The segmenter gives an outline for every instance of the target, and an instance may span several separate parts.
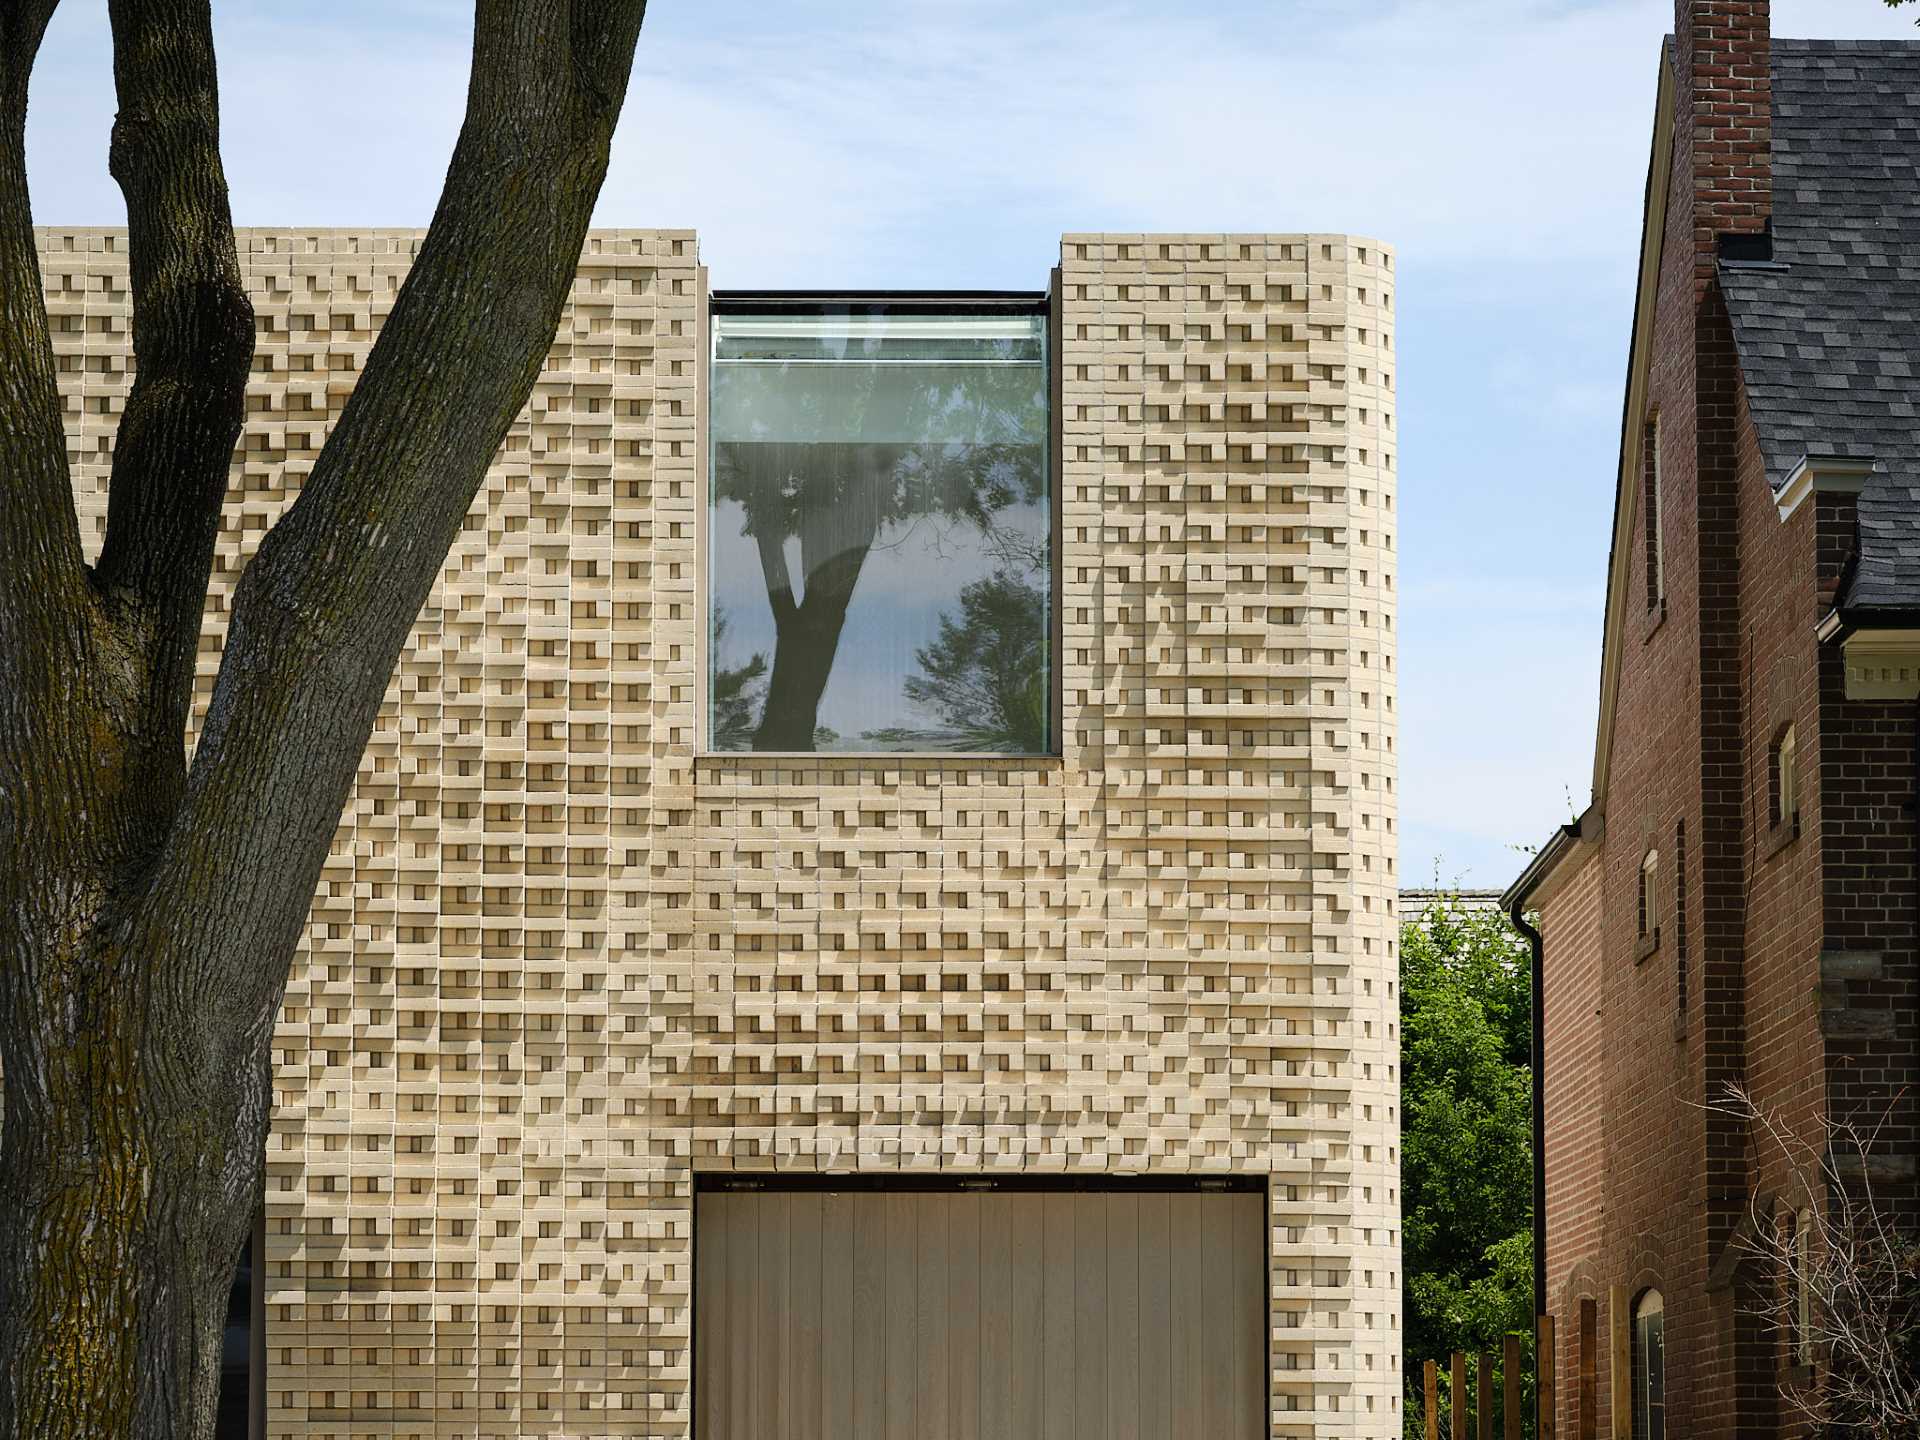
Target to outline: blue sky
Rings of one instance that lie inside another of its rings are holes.
[[[1401,819],[1403,881],[1502,885],[1589,788],[1603,588],[1632,284],[1660,36],[1672,25],[1671,0],[1181,0],[1176,4],[1011,0],[654,0],[598,223],[696,228],[716,286],[1042,287],[1063,230],[1348,230],[1391,241],[1400,253]],[[472,4],[445,0],[230,0],[218,5],[226,159],[238,223],[421,226],[429,219],[463,104]],[[35,77],[28,145],[36,219],[51,224],[119,224],[124,212],[104,166],[113,102],[103,3],[64,0]],[[1776,35],[1916,36],[1912,23],[1873,0],[1774,0]]]

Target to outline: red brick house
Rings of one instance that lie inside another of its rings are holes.
[[[1676,31],[1663,45],[1618,477],[1591,808],[1552,839],[1505,898],[1511,910],[1539,915],[1540,1308],[1556,1317],[1562,1435],[1744,1437],[1794,1433],[1781,1385],[1817,1385],[1824,1356],[1809,1363],[1758,1315],[1780,1292],[1739,1243],[1749,1228],[1813,1203],[1775,1146],[1711,1104],[1734,1082],[1803,1136],[1820,1136],[1822,1116],[1895,1114],[1870,1162],[1881,1196],[1913,1206],[1920,1029],[1916,1024],[1916,721],[1920,660],[1920,43],[1774,41],[1765,0],[1678,0]]]

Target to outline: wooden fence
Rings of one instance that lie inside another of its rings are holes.
[[[1480,1352],[1470,1404],[1467,1354],[1455,1351],[1450,1360],[1451,1440],[1494,1440],[1493,1352]],[[1536,1440],[1556,1440],[1554,1319],[1549,1315],[1538,1317],[1536,1343]],[[1504,1440],[1522,1440],[1524,1418],[1521,1387],[1523,1378],[1522,1335],[1510,1334],[1505,1337],[1500,1373],[1503,1381]],[[1439,1362],[1427,1359],[1424,1366],[1424,1415],[1426,1440],[1446,1440],[1440,1429]]]

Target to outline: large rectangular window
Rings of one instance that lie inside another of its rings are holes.
[[[707,748],[718,751],[1050,754],[1052,750],[1052,509],[1049,468],[1049,388],[1044,307],[1032,300],[1019,304],[715,304],[710,393]]]

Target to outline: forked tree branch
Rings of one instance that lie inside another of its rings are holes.
[[[395,661],[507,429],[524,404],[554,338],[602,181],[645,7],[644,0],[479,0],[467,112],[436,214],[409,276],[299,500],[264,539],[237,592],[225,654],[179,819],[153,884],[160,913],[192,913],[204,930],[190,951],[206,972],[188,981],[225,988],[249,1024],[285,987],[286,965]]]
[[[145,733],[159,763],[153,777],[176,794],[185,773],[183,734],[213,550],[234,447],[244,418],[245,388],[253,347],[253,315],[239,266],[219,145],[217,79],[209,0],[110,0],[118,106],[109,162],[127,202],[136,374],[116,440],[107,530],[96,576],[110,604],[148,657]]]

